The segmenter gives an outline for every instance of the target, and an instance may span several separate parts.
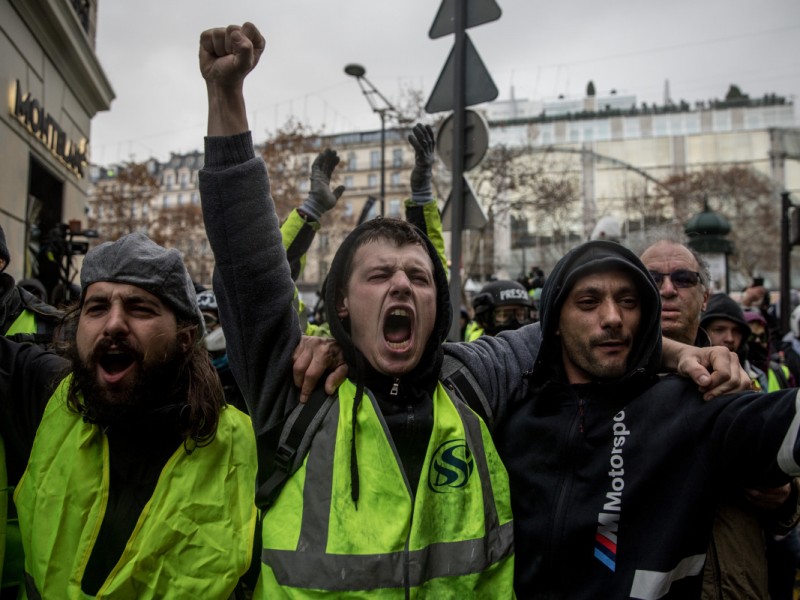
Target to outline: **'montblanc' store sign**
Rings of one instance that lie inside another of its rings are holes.
[[[87,162],[87,151],[88,143],[86,139],[82,139],[77,143],[70,141],[62,128],[44,109],[38,100],[32,98],[30,92],[23,97],[20,87],[19,79],[15,84],[15,89],[11,96],[13,103],[11,107],[11,113],[38,139],[71,171],[79,178],[83,178],[83,169]]]

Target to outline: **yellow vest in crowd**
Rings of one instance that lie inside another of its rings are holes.
[[[356,453],[360,491],[357,507],[351,496],[351,458],[352,420],[355,385],[348,380],[339,388],[338,399],[326,415],[299,470],[287,481],[274,505],[264,514],[262,571],[255,598],[319,598],[324,595],[375,600],[412,598],[511,598],[513,594],[513,533],[508,478],[485,425],[464,402],[451,399],[440,383],[433,397],[434,424],[416,493],[410,488],[376,401],[366,390],[357,412]]]
[[[96,598],[145,599],[182,598],[227,598],[250,565],[257,513],[254,502],[254,483],[256,475],[256,453],[254,435],[249,417],[230,405],[221,412],[215,440],[188,455],[181,444],[166,463],[150,500],[145,506],[118,563],[98,592]],[[35,438],[30,460],[15,494],[25,555],[26,578],[41,598],[78,599],[87,598],[79,587],[102,523],[109,491],[109,444],[99,426],[87,423],[67,407],[66,400],[70,377],[65,378],[49,401]]]

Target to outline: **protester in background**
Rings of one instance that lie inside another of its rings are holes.
[[[695,251],[676,241],[670,240],[660,240],[651,245],[641,253],[640,258],[654,280],[661,299],[661,328],[664,336],[683,343],[704,347],[709,345],[706,334],[699,326],[701,314],[705,309],[709,294],[709,280],[708,267]]]
[[[794,378],[795,382],[800,383],[800,305],[793,310],[790,316],[790,331],[782,338],[781,347],[786,364]]]
[[[216,298],[212,290],[203,290],[197,294],[198,306],[203,317],[206,333],[204,339],[204,344],[209,354],[212,364],[220,379],[227,404],[234,406],[243,412],[247,411],[246,405],[229,365],[224,332],[220,323]]]
[[[745,319],[748,325],[749,333],[747,340],[747,358],[758,370],[758,389],[766,391],[774,391],[797,386],[796,381],[787,365],[783,364],[776,359],[781,353],[770,353],[770,349],[776,346],[770,338],[770,332],[767,322],[760,312],[748,310],[743,313]]]
[[[767,352],[771,355],[778,350],[778,343],[784,333],[780,331],[780,323],[771,300],[771,293],[764,285],[763,278],[756,277],[750,286],[746,287],[742,292],[740,302],[744,310],[757,312],[761,315],[767,324],[767,329],[769,333],[770,345]]]
[[[789,529],[798,501],[789,484],[766,490],[729,490],[724,501],[719,504],[704,569],[703,598],[713,599],[727,593],[741,594],[764,598],[768,593],[766,550],[762,526],[763,508],[753,498],[764,497],[769,504],[772,526],[776,529]],[[661,322],[664,336],[684,342],[693,341],[696,346],[707,346],[711,344],[708,333],[700,326],[702,311],[706,309],[709,296],[708,287],[709,276],[707,266],[698,254],[688,247],[673,240],[662,240],[653,244],[642,253],[641,259],[656,284],[662,301]],[[749,499],[750,506],[740,502],[743,496]],[[732,336],[738,332],[738,326],[732,326]]]
[[[471,329],[465,341],[472,341],[483,335],[496,335],[502,331],[514,330],[534,322],[534,304],[525,287],[518,282],[510,280],[497,280],[485,284],[481,290],[472,300],[475,326]]]
[[[5,270],[10,262],[10,255],[7,245],[4,231],[0,227],[0,334],[12,340],[37,344],[45,348],[54,348],[54,334],[62,316],[61,312],[30,292],[21,282],[17,283]],[[0,574],[1,572],[0,594],[4,596],[15,597],[16,591],[22,582],[24,560],[15,505],[9,501],[11,492],[18,479],[18,474],[8,477],[5,461],[5,451],[0,440]],[[45,297],[44,287],[37,280],[30,280],[39,284]]]
[[[256,473],[255,446],[249,417],[224,402],[223,393],[202,341],[203,325],[193,286],[178,251],[161,248],[139,232],[93,248],[82,261],[80,302],[65,317],[66,358],[44,352],[41,348],[0,339],[0,424],[12,478],[24,473],[15,492],[25,556],[25,585],[28,598],[118,597],[123,598],[229,598],[251,565],[256,521],[251,485]]]

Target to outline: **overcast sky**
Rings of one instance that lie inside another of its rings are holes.
[[[109,111],[97,114],[92,123],[91,162],[102,164],[153,157],[166,161],[171,153],[202,149],[206,111],[205,88],[197,66],[198,35],[207,28],[252,20],[267,38],[267,48],[257,69],[247,78],[245,91],[255,142],[263,141],[268,133],[284,125],[290,116],[326,133],[380,128],[380,124],[354,80],[342,71],[346,63],[362,63],[371,82],[393,102],[399,103],[405,89],[419,89],[427,101],[453,45],[452,34],[432,41],[428,36],[441,0],[135,0],[100,0],[96,52],[116,95]],[[614,89],[621,94],[636,94],[638,102],[663,103],[666,80],[673,100],[697,101],[723,97],[732,82],[753,98],[772,92],[800,102],[800,0],[618,0],[603,3],[594,0],[496,0],[502,11],[500,19],[467,31],[499,90],[498,99],[509,99],[513,87],[515,97],[536,100],[583,96],[589,79],[601,96]]]

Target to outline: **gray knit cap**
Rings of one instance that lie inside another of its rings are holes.
[[[90,250],[85,256],[81,271],[81,292],[83,297],[89,285],[98,282],[122,283],[137,286],[153,294],[174,310],[179,319],[184,319],[194,323],[203,328],[203,319],[197,304],[195,288],[187,271],[180,252],[175,249],[167,249],[158,245],[142,233],[131,233],[113,242],[106,242]]]

